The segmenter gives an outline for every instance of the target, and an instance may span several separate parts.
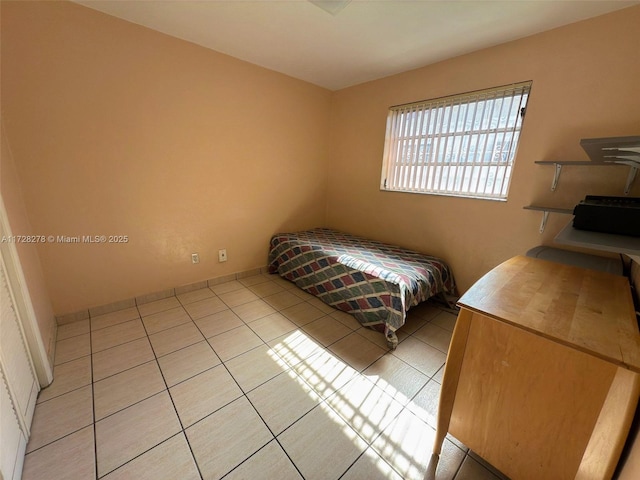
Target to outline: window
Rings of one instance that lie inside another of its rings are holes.
[[[381,182],[381,190],[460,196],[500,200],[506,200],[521,127],[532,82],[523,83],[392,107],[388,114]]]

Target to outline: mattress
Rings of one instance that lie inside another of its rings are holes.
[[[270,273],[276,273],[292,282],[305,291],[316,296],[329,305],[352,314],[362,325],[383,331],[392,349],[398,344],[395,331],[405,323],[406,313],[411,307],[439,294],[455,294],[455,282],[450,267],[441,259],[396,246],[325,228],[291,233],[280,233],[271,237],[268,264]]]

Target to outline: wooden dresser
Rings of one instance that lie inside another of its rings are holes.
[[[459,301],[460,311],[452,339],[445,369],[441,393],[434,453],[439,454],[445,434],[450,433],[513,480],[610,479],[613,473],[629,430],[640,392],[640,338],[628,281],[624,277],[522,256],[506,261],[480,279]]]

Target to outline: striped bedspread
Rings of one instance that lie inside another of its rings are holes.
[[[326,303],[351,314],[363,325],[384,331],[393,349],[398,342],[394,332],[404,324],[409,308],[440,293],[455,294],[455,283],[451,270],[445,262],[437,258],[395,246],[328,229],[320,228],[301,232],[276,234],[271,238],[268,262],[270,273],[277,273]]]

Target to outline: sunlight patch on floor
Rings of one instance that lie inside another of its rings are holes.
[[[389,469],[387,462],[404,478],[423,478],[425,467],[429,462],[436,431],[426,421],[435,422],[433,415],[417,405],[412,406],[411,411],[402,409],[409,399],[378,375],[362,375],[342,360],[325,350],[313,339],[300,330],[296,330],[272,346],[268,354],[302,387],[309,387],[324,399],[318,407],[339,424],[337,415],[350,426],[342,428],[345,435],[354,442],[361,443],[361,438],[371,445],[364,460],[378,465],[380,474],[388,475]],[[380,456],[373,454],[372,449]]]

